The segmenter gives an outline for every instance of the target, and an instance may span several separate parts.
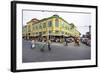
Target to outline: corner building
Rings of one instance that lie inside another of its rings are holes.
[[[27,25],[23,26],[23,38],[30,39],[42,40],[45,41],[47,39],[49,39],[53,41],[56,39],[60,40],[61,38],[66,37],[64,38],[75,37],[80,37],[80,33],[77,29],[77,28],[73,23],[69,23],[66,21],[61,17],[57,15],[53,15],[53,16],[46,18],[45,18],[41,20],[35,19],[30,20],[32,21],[27,22]]]

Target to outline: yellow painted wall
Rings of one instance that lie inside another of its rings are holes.
[[[26,32],[22,32],[26,34],[30,33],[31,35],[29,36],[36,36],[36,34],[32,34],[38,32],[43,32],[41,33],[46,32],[46,34],[47,34],[49,30],[53,32],[53,34],[55,34],[56,35],[55,31],[59,31],[59,34],[58,35],[61,34],[62,30],[63,31],[65,36],[69,35],[74,36],[79,36],[79,32],[75,29],[77,28],[71,29],[69,28],[71,28],[70,24],[67,23],[60,18],[59,19],[59,27],[57,27],[55,26],[55,22],[56,18],[52,18],[45,20],[35,24],[33,24],[33,22],[28,23],[27,25],[27,29],[26,28],[27,32],[25,33]],[[51,21],[52,21],[52,26],[50,27],[48,27],[48,22]],[[43,28],[44,23],[46,23],[46,28]],[[40,24],[42,27],[42,29],[39,28]],[[37,25],[38,29],[37,30],[36,27]],[[34,27],[35,29],[33,29],[33,25]],[[64,26],[61,25],[64,24]],[[27,30],[29,30],[30,28],[30,31]],[[67,35],[65,34],[68,33]],[[66,28],[67,26],[67,30]]]

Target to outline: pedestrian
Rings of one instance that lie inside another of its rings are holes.
[[[74,44],[75,42],[74,46],[77,45],[77,41],[75,36],[74,39]]]
[[[31,47],[32,49],[35,48],[35,43],[34,38],[31,43],[32,43]]]
[[[68,46],[68,42],[66,37],[65,40],[65,45]]]
[[[45,51],[44,48],[46,44],[41,44],[40,47],[41,48],[40,51],[43,52]]]
[[[78,37],[74,37],[75,45],[80,46],[80,39]]]
[[[48,50],[51,51],[51,45],[50,47],[51,43],[51,40],[50,39],[48,40],[47,41]]]
[[[77,45],[80,46],[80,40],[78,36],[77,39]]]

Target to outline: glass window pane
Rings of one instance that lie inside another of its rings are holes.
[[[52,21],[48,21],[48,26],[51,27],[52,25]]]
[[[58,27],[59,27],[59,21],[57,17],[55,21],[55,26]]]

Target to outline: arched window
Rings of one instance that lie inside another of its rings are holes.
[[[58,27],[59,27],[59,19],[57,17],[55,21],[55,26]]]
[[[42,29],[42,25],[40,23],[39,28]]]
[[[43,26],[43,28],[46,28],[46,23],[44,23]]]
[[[52,25],[52,21],[48,21],[48,27],[51,27]]]

